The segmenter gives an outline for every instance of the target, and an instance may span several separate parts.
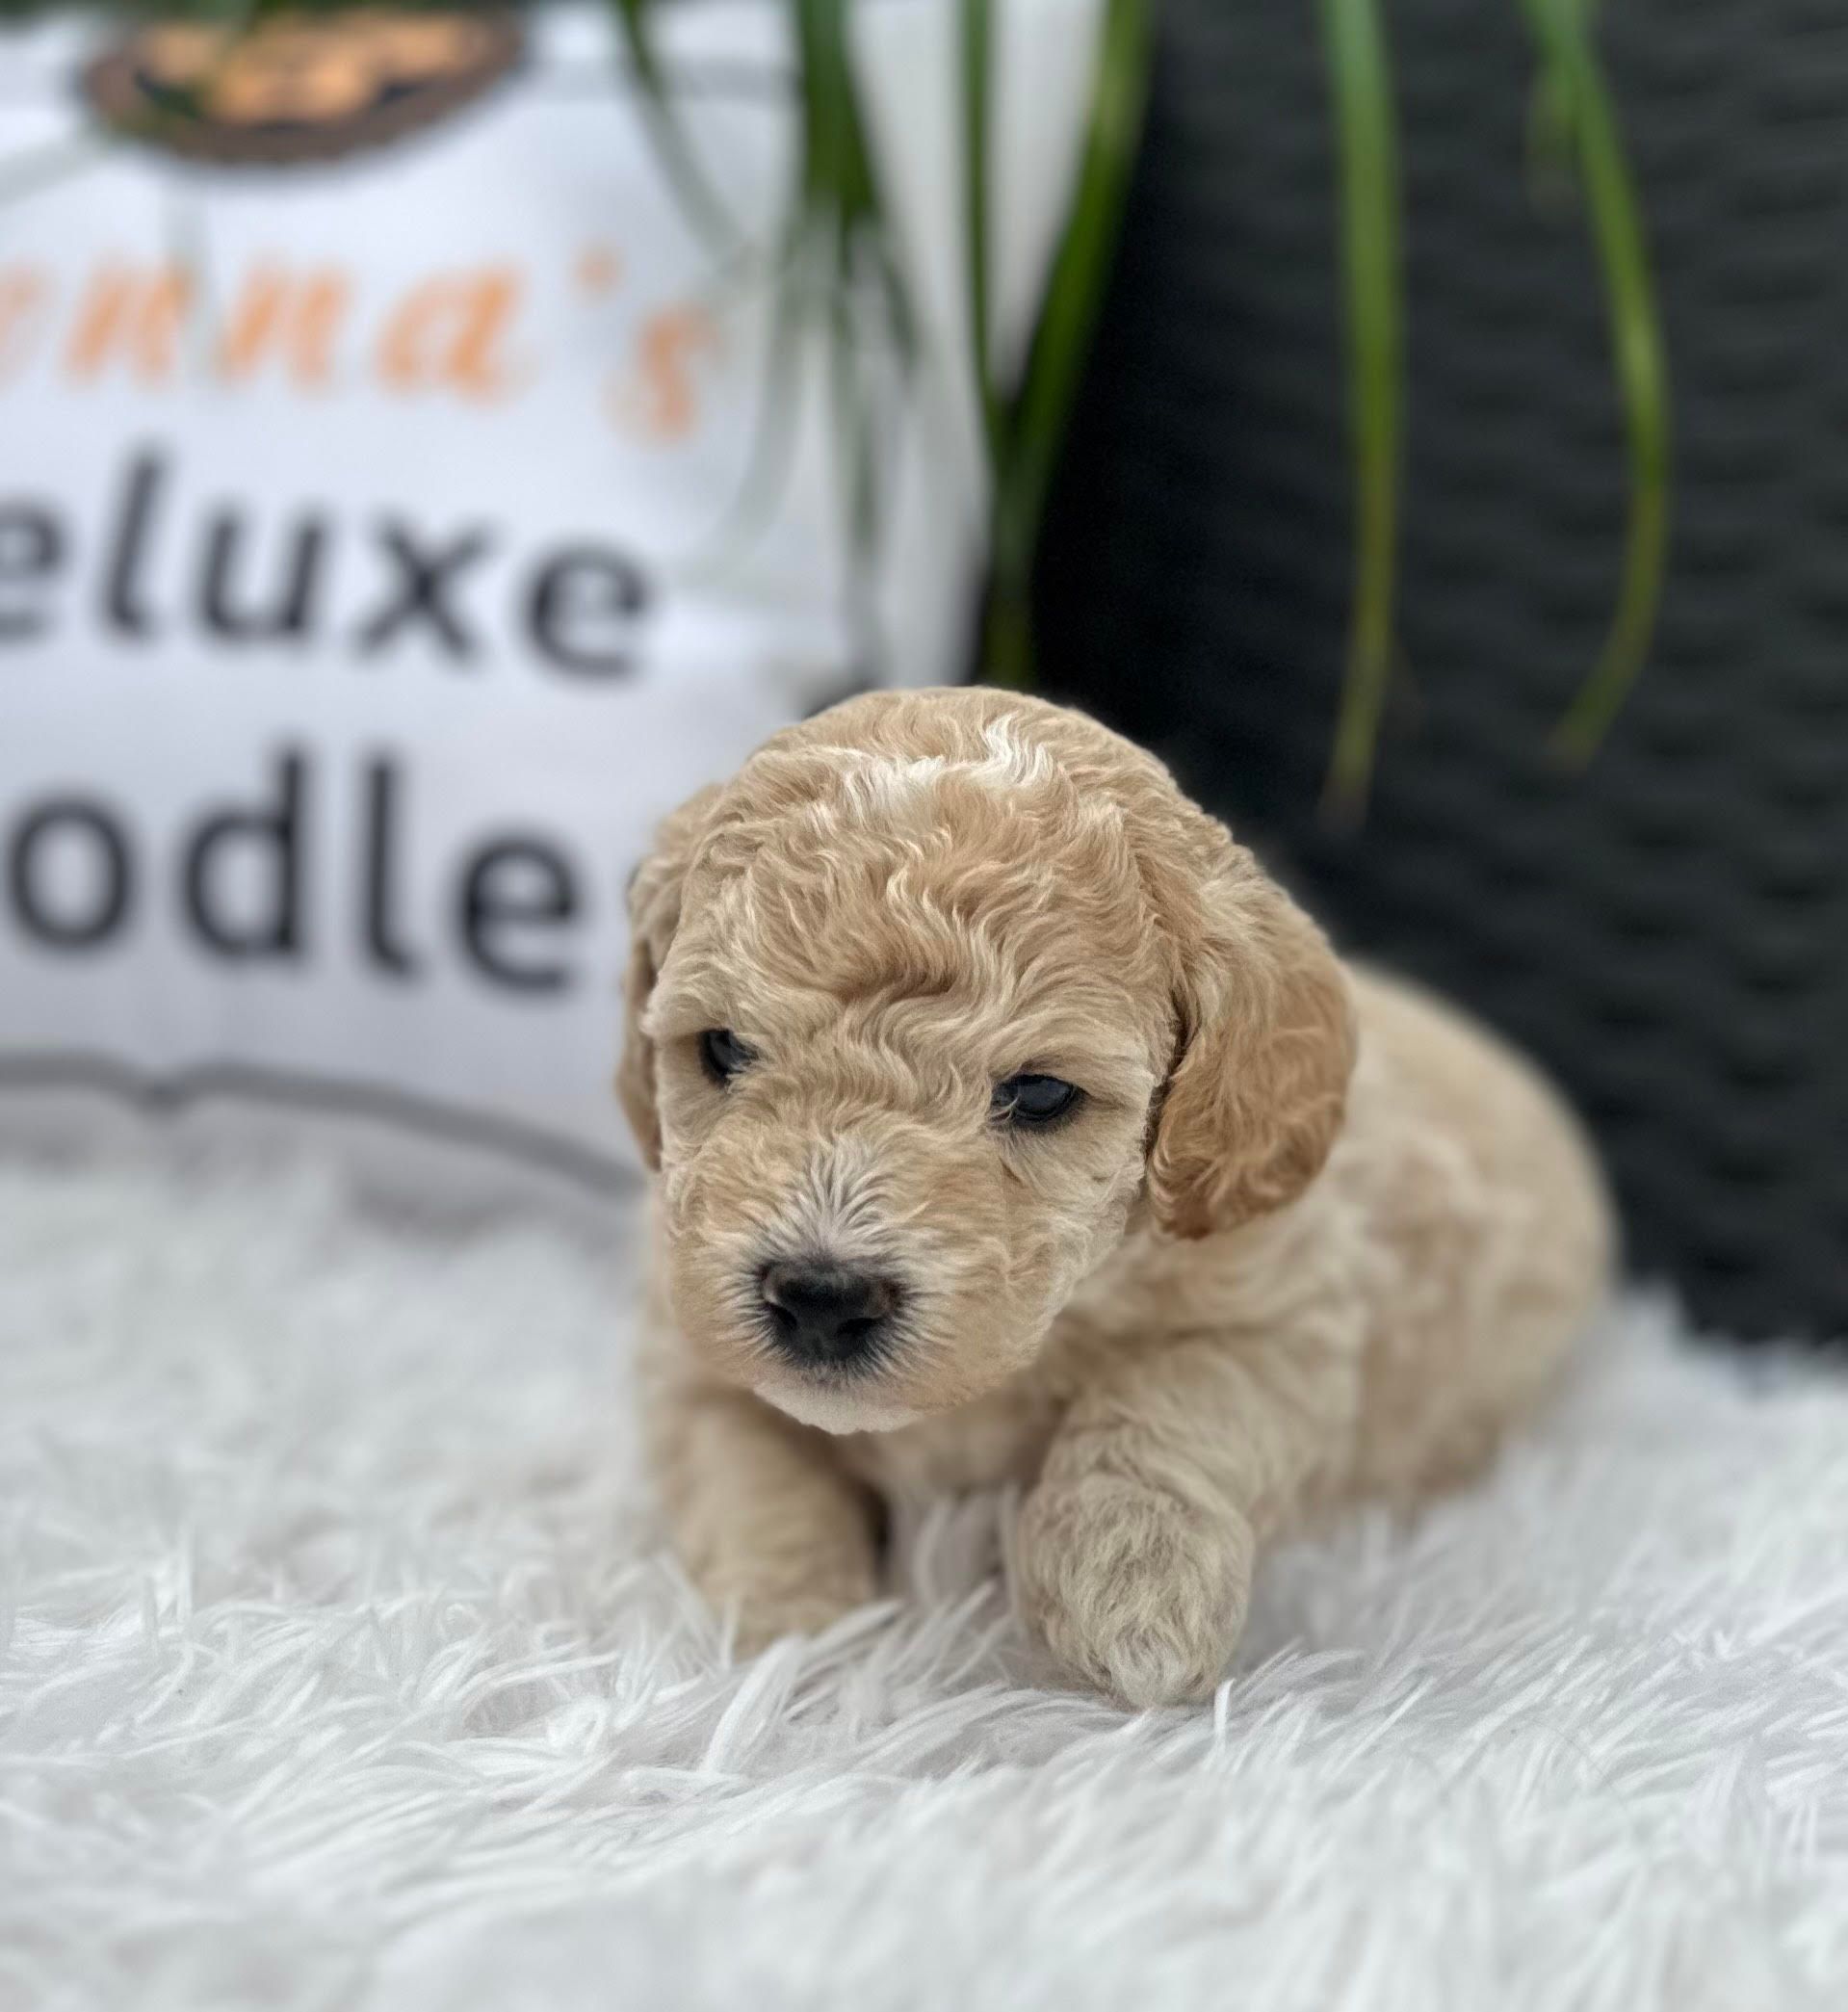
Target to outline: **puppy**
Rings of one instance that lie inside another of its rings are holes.
[[[727,785],[704,790],[669,818],[634,882],[620,1096],[656,1180],[643,1371],[648,1440],[669,1526],[690,1574],[751,1644],[821,1626],[875,1594],[880,1496],[1023,1482],[1015,1571],[1028,1620],[1072,1677],[1133,1707],[1198,1698],[1219,1682],[1239,1635],[1259,1546],[1345,1498],[1402,1500],[1471,1472],[1547,1384],[1605,1286],[1612,1233],[1598,1166],[1562,1105],[1522,1059],[1406,985],[1341,966],[1314,924],[1152,757],[1076,712],[987,689],[864,695],[773,738]]]

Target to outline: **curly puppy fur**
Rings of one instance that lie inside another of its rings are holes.
[[[1077,713],[988,690],[863,696],[773,738],[728,785],[703,791],[669,819],[634,883],[621,1098],[658,1181],[643,1387],[659,1487],[686,1566],[749,1643],[821,1625],[875,1593],[879,1497],[1017,1480],[1028,1485],[1013,1563],[1028,1618],[1072,1676],[1133,1706],[1199,1697],[1218,1683],[1240,1632],[1257,1547],[1338,1501],[1365,1492],[1402,1501],[1471,1471],[1547,1383],[1605,1285],[1612,1233],[1600,1173],[1575,1122],[1527,1064],[1436,1002],[1337,961],[1316,927],[1153,758]],[[763,1281],[776,1263],[823,1264],[885,1281],[897,1305],[863,1356],[815,1364],[781,1346]],[[1069,1122],[1028,1135],[996,1124],[993,1086],[1022,1071],[1063,1077],[1084,1093]],[[700,1034],[722,1028],[746,1046],[748,1063],[721,1081],[702,1062]]]

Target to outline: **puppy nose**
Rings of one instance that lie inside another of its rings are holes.
[[[780,1345],[791,1354],[812,1362],[845,1362],[864,1353],[872,1344],[898,1302],[898,1287],[888,1279],[828,1263],[771,1264],[763,1273],[760,1290]]]

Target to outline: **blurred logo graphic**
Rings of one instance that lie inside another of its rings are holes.
[[[117,131],[186,158],[230,164],[283,165],[328,161],[370,149],[433,124],[482,94],[512,66],[521,49],[520,29],[511,15],[491,8],[445,11],[361,8],[325,14],[280,13],[248,28],[195,21],[151,21],[129,32],[87,66],[82,82],[91,107]]]

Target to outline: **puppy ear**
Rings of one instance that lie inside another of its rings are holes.
[[[1210,824],[1205,881],[1178,929],[1180,1037],[1148,1161],[1149,1189],[1161,1228],[1193,1240],[1280,1208],[1297,1195],[1322,1167],[1339,1131],[1355,1053],[1355,1033],[1345,976],[1319,929],[1222,826]]]
[[[617,1095],[650,1170],[660,1169],[661,1138],[657,1105],[654,1045],[642,1029],[642,1016],[680,920],[683,884],[710,812],[720,792],[716,785],[703,788],[672,813],[658,829],[654,849],[634,872],[627,890],[631,941],[623,983],[624,1033],[615,1081]]]

